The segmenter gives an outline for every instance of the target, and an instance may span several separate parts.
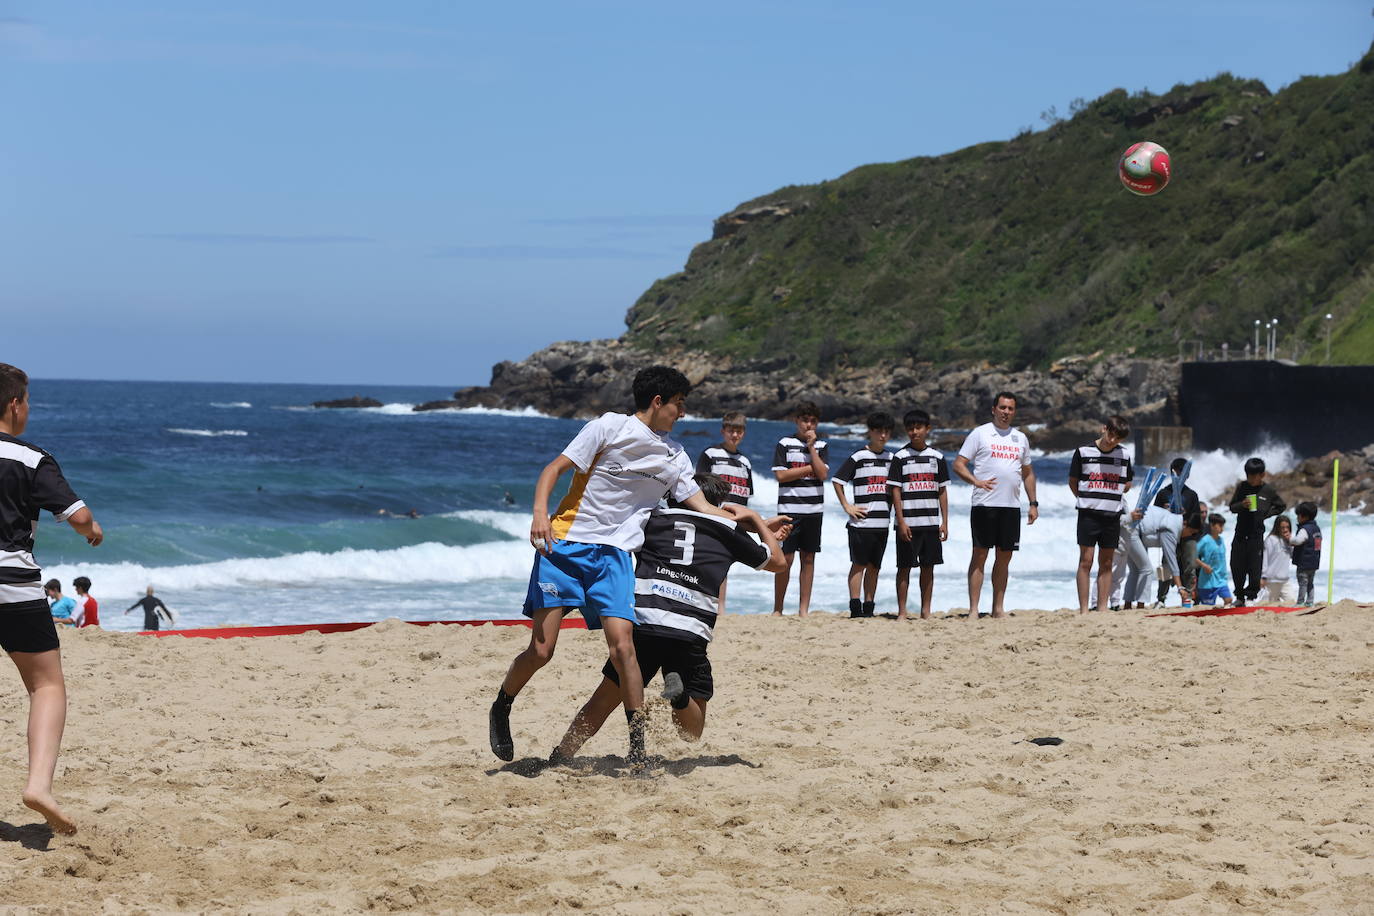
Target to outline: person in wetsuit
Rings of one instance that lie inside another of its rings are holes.
[[[143,630],[156,631],[160,629],[160,616],[165,618],[168,623],[172,623],[172,614],[160,598],[155,597],[153,587],[149,586],[146,591],[146,596],[133,603],[124,613],[125,616],[136,607],[142,607],[144,615]]]

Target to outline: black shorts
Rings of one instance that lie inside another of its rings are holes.
[[[1122,514],[1081,509],[1078,511],[1077,534],[1077,542],[1080,547],[1094,547],[1110,549],[1116,549],[1119,544]]]
[[[912,539],[908,542],[903,540],[899,534],[896,539],[896,564],[899,569],[908,569],[914,567],[939,565],[943,563],[943,553],[938,526],[922,526],[910,528]]]
[[[16,603],[0,606],[0,649],[7,653],[14,652],[36,653],[58,649],[60,645],[49,606],[44,599]]]
[[[687,695],[705,701],[713,697],[713,679],[711,666],[707,654],[707,643],[696,640],[684,640],[644,634],[635,631],[634,644],[643,681],[647,683],[661,670],[665,673],[676,671],[682,679]],[[612,662],[608,659],[602,670],[603,675],[617,685],[621,682]]]
[[[799,551],[813,553],[819,553],[821,549],[822,513],[792,515],[792,530],[782,545],[783,554],[790,554]]]
[[[976,505],[971,508],[970,519],[973,547],[978,548],[1014,551],[1019,549],[1021,511],[1019,507],[1000,507]]]
[[[880,567],[887,545],[889,534],[889,528],[868,528],[846,527],[851,563],[864,566]]]

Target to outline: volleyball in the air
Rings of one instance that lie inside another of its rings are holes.
[[[1131,192],[1143,196],[1150,196],[1158,193],[1168,184],[1171,174],[1171,163],[1169,153],[1155,142],[1143,141],[1131,145],[1121,156],[1118,166],[1118,175],[1123,185]]]

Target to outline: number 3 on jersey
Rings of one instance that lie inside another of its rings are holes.
[[[696,533],[695,525],[685,522],[674,522],[674,528],[679,536],[673,543],[681,549],[681,557],[672,559],[675,565],[689,566],[693,562]]]

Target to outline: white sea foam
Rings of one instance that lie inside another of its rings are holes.
[[[210,402],[212,407],[224,409],[247,409],[253,406],[250,402],[240,401],[238,402]]]
[[[240,437],[249,435],[248,431],[240,430],[218,430],[200,429],[168,428],[166,431],[170,433],[183,435],[203,437],[214,437],[231,436]]]
[[[331,553],[309,552],[273,558],[249,558],[155,568],[136,564],[61,565],[44,569],[44,574],[67,582],[79,574],[92,577],[96,596],[137,596],[151,583],[176,607],[195,610],[193,626],[225,622],[224,614],[246,615],[244,621],[263,623],[327,618],[337,607],[367,608],[365,616],[396,616],[399,605],[423,594],[429,610],[407,612],[408,617],[518,615],[533,555],[527,542],[528,516],[521,512],[466,511],[453,514],[501,532],[503,539],[465,547],[428,543],[390,550],[351,549]],[[1074,514],[1067,510],[1051,509],[1033,526],[1023,526],[1022,550],[1013,558],[1007,603],[1012,607],[1058,608],[1076,606],[1073,572],[1077,558]],[[1336,537],[1335,597],[1374,598],[1374,517],[1342,512]],[[848,560],[843,518],[833,506],[826,512],[823,551],[817,556],[813,608],[843,612],[847,604]],[[941,612],[967,606],[966,570],[971,550],[966,508],[952,508],[945,562],[936,571],[934,609]],[[731,574],[729,605],[735,612],[763,612],[771,609],[773,576],[738,567]],[[879,608],[893,610],[894,542],[890,541],[879,582]],[[1329,516],[1320,520],[1326,539],[1317,592],[1324,598],[1326,575],[1332,560]],[[786,607],[795,609],[797,586],[792,582]],[[136,625],[116,616],[114,628]],[[983,600],[985,611],[990,594],[986,585]]]
[[[424,412],[428,413],[482,415],[544,419],[559,419],[539,411],[531,406],[515,409],[493,408],[474,406],[475,407],[451,408],[442,408]]]

